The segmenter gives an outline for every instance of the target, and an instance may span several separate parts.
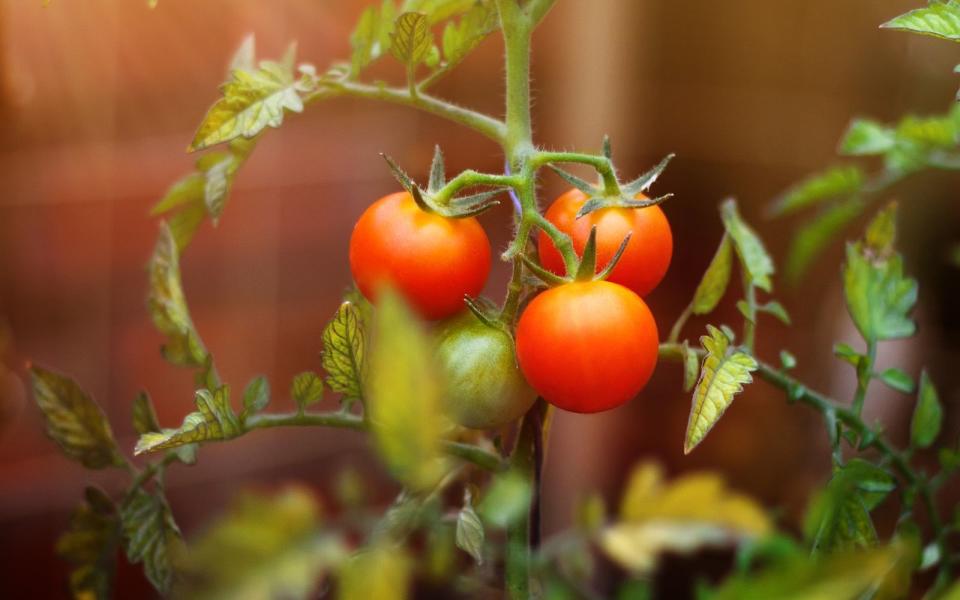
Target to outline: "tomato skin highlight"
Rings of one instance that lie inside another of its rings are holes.
[[[669,222],[659,205],[639,209],[621,208],[604,208],[577,219],[576,214],[589,198],[582,191],[574,188],[558,197],[545,213],[545,217],[562,231],[571,237],[576,253],[581,257],[593,225],[597,227],[597,269],[602,270],[612,258],[628,232],[633,234],[624,253],[608,278],[612,282],[620,284],[643,296],[649,294],[660,282],[667,272],[672,257],[673,241]],[[565,268],[562,257],[548,236],[541,231],[538,237],[538,250],[542,266],[559,275],[565,275]],[[639,194],[636,199],[643,200],[647,197]]]
[[[472,429],[491,429],[500,427],[524,415],[536,400],[536,394],[523,377],[517,363],[513,340],[507,332],[484,324],[470,311],[444,323],[437,338],[437,361],[445,381],[444,403],[448,416],[459,424]]]
[[[464,295],[478,296],[489,274],[491,265],[491,251],[489,239],[476,218],[451,219],[422,211],[408,192],[399,192],[382,197],[367,208],[355,225],[350,239],[349,256],[351,271],[360,290],[366,298],[375,303],[379,287],[391,285],[425,318],[433,320],[448,317],[464,309]]]
[[[657,361],[659,341],[655,320],[645,302],[635,293],[620,285],[604,281],[589,281],[565,284],[545,291],[531,301],[521,316],[516,331],[517,353],[521,369],[527,380],[544,399],[562,409],[579,413],[593,413],[608,410],[626,402],[638,394],[650,379]]]

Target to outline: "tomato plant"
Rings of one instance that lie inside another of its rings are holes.
[[[596,596],[593,551],[599,551],[618,568],[603,589],[620,597],[649,597],[662,555],[721,545],[736,557],[728,574],[696,588],[701,598],[898,598],[925,588],[928,598],[956,598],[959,519],[943,511],[941,491],[960,468],[958,443],[944,440],[944,409],[932,374],[878,366],[879,345],[912,336],[918,289],[897,249],[897,203],[876,209],[864,233],[846,246],[841,279],[844,304],[861,341],[834,347],[857,386],[848,402],[818,391],[791,374],[798,359],[783,348],[773,363],[758,350],[757,337],[768,316],[790,324],[789,311],[774,298],[775,261],[732,198],[719,204],[723,233],[691,300],[661,342],[655,317],[641,298],[663,280],[672,252],[672,234],[659,204],[671,197],[649,193],[673,155],[631,180],[621,180],[606,139],[598,152],[555,151],[535,145],[531,118],[530,57],[532,34],[557,0],[385,0],[365,10],[351,36],[351,58],[324,70],[297,61],[292,49],[279,61],[255,61],[251,39],[236,54],[221,97],[207,113],[190,147],[196,152],[218,145],[153,208],[163,218],[149,267],[149,309],[168,361],[195,374],[195,409],[176,427],[161,427],[146,391],[133,400],[134,457],[122,450],[98,404],[70,377],[36,365],[29,368],[34,399],[46,418],[47,432],[66,455],[89,469],[117,469],[128,476],[121,492],[89,487],[57,549],[75,567],[69,583],[76,598],[109,598],[118,550],[143,569],[160,594],[182,597],[310,598],[329,580],[341,599],[403,597],[421,580],[458,594],[502,589],[509,598]],[[221,219],[233,177],[253,153],[260,136],[309,104],[336,97],[376,100],[410,107],[447,119],[495,142],[504,151],[505,172],[463,171],[447,181],[442,151],[437,147],[426,184],[419,183],[391,158],[385,160],[403,190],[375,201],[359,219],[351,239],[349,260],[356,284],[322,332],[322,373],[311,370],[295,375],[287,391],[295,410],[269,409],[274,393],[266,377],[256,377],[234,396],[191,317],[180,273],[182,256],[203,219]],[[646,461],[635,467],[616,511],[607,512],[602,499],[585,493],[575,528],[541,541],[541,475],[553,411],[596,412],[619,406],[642,392],[658,362],[682,365],[682,388],[692,396],[686,432],[676,431],[677,451],[694,452],[746,387],[761,380],[822,417],[831,455],[822,490],[810,498],[802,520],[787,523],[710,472],[684,475],[671,484],[659,467]],[[277,427],[334,427],[368,433],[386,470],[402,489],[388,508],[365,502],[348,476],[336,486],[342,512],[324,519],[313,493],[295,487],[270,496],[246,496],[206,533],[185,543],[163,487],[167,468],[196,463],[200,447]],[[788,277],[798,277],[817,249],[906,175],[960,168],[957,109],[943,117],[905,118],[893,128],[863,119],[854,121],[840,148],[846,155],[883,157],[883,171],[870,178],[857,166],[840,166],[800,183],[775,202],[771,211],[782,215],[823,204],[825,211],[802,229],[788,262]],[[504,39],[506,105],[502,119],[439,98],[430,88],[495,31]],[[499,258],[512,268],[502,303],[478,297],[490,271],[490,243],[474,216],[498,205],[507,193],[515,210],[513,238]],[[878,383],[915,397],[908,440],[902,445],[864,414]],[[932,2],[885,25],[960,41],[960,1]],[[715,320],[701,336],[687,336],[690,318],[710,316],[734,292],[740,328]],[[546,167],[575,187],[542,214],[536,188]],[[367,81],[368,67],[389,56],[399,63],[398,82]],[[598,173],[595,185],[561,169],[562,164],[584,165]],[[895,525],[877,530],[873,516],[882,507],[899,515]],[[319,410],[326,391],[334,393],[335,410]],[[422,321],[462,312],[453,319],[426,327]]]

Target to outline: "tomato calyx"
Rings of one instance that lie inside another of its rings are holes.
[[[513,332],[507,323],[505,323],[497,306],[488,299],[481,297],[475,299],[468,295],[464,295],[464,303],[472,314],[482,323],[487,326],[504,332],[512,338]]]
[[[652,198],[635,199],[639,195],[644,194],[656,181],[676,154],[670,153],[655,166],[632,181],[622,183],[614,176],[616,186],[607,186],[592,184],[553,164],[548,166],[567,182],[587,195],[588,199],[576,214],[577,219],[604,208],[629,208],[636,209],[659,205],[674,195],[670,193]],[[603,143],[603,156],[612,163],[612,154],[609,137],[605,136]]]
[[[597,258],[597,227],[593,226],[584,248],[576,273],[572,276],[559,276],[536,263],[525,254],[521,256],[524,263],[536,276],[549,286],[556,286],[574,282],[603,281],[610,275],[622,257],[633,234],[631,231],[627,233],[614,255],[604,268],[598,273],[596,272]]]
[[[419,208],[425,212],[449,218],[463,218],[474,217],[499,204],[494,198],[504,192],[508,188],[498,187],[462,197],[443,199],[442,191],[446,185],[443,154],[437,145],[431,168],[429,184],[427,190],[423,190],[393,159],[381,152],[381,155],[387,163],[397,181],[413,198]]]

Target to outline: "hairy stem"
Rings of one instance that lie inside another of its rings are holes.
[[[419,109],[467,127],[502,145],[506,136],[506,125],[501,121],[489,116],[435,97],[425,93],[412,94],[410,89],[373,85],[349,81],[344,81],[330,84],[307,100],[326,98],[333,96],[345,96],[379,100]]]

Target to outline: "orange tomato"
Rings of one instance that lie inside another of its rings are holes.
[[[572,189],[556,199],[544,216],[562,231],[570,236],[577,254],[581,256],[593,225],[597,227],[597,269],[601,270],[611,260],[628,232],[633,234],[621,258],[608,278],[612,282],[620,284],[643,296],[651,292],[665,276],[671,260],[673,243],[669,223],[661,208],[657,206],[636,209],[626,208],[608,208],[597,210],[577,220],[576,214],[587,201],[587,195],[577,189]],[[566,273],[561,255],[547,235],[540,231],[538,245],[541,265],[560,276]],[[647,198],[641,194],[636,198],[642,200]]]
[[[591,413],[607,410],[625,403],[641,391],[653,373],[657,360],[659,343],[656,323],[648,307],[638,295],[623,286],[605,281],[588,281],[565,284],[545,291],[532,300],[521,315],[516,332],[517,356],[523,374],[534,389],[546,400],[558,407],[572,412]]]
[[[376,300],[378,289],[387,284],[396,289],[425,319],[442,319],[463,310],[465,295],[477,296],[481,291],[491,268],[491,244],[476,218],[451,219],[422,211],[408,192],[400,192],[385,196],[374,203],[365,211],[356,224],[350,239],[349,257],[352,274],[362,294],[372,301]]]

